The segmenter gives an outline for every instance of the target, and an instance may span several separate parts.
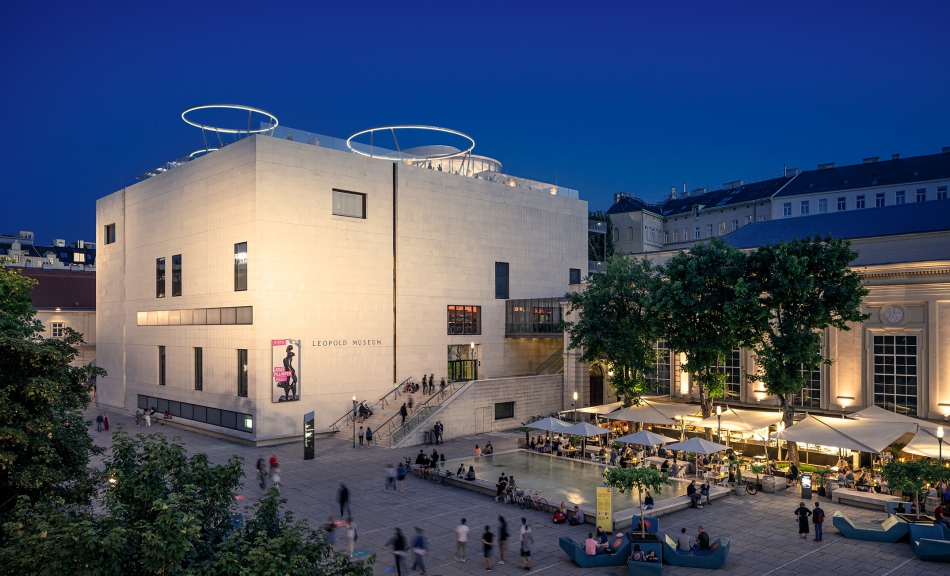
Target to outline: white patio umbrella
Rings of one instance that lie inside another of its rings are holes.
[[[680,422],[676,422],[676,418],[681,418],[695,413],[698,409],[695,405],[651,402],[645,401],[640,405],[622,409],[605,416],[610,420],[621,420],[631,422],[638,422],[671,426],[680,426]]]
[[[611,430],[597,426],[584,422],[570,426],[562,431],[563,434],[567,434],[580,436],[583,438],[581,455],[583,459],[586,449],[586,439],[590,437],[594,437],[610,433]]]
[[[950,456],[950,442],[942,451],[937,436],[937,427],[929,425],[920,425],[917,433],[913,439],[902,449],[903,452],[935,459],[942,457]]]
[[[805,419],[780,432],[772,433],[771,438],[788,441],[820,445],[873,453],[879,453],[892,443],[908,432],[917,432],[917,422],[900,422],[865,419],[828,418],[808,415]]]
[[[657,434],[647,430],[638,432],[615,439],[616,442],[641,445],[646,446],[655,446],[677,441],[664,435]]]
[[[548,432],[561,432],[570,427],[571,425],[564,422],[556,418],[548,417],[543,419],[526,425],[526,428],[540,430]],[[550,436],[548,433],[546,436]]]
[[[691,452],[699,454],[711,454],[722,451],[727,450],[727,446],[709,441],[698,437],[694,437],[685,441],[672,444],[665,446],[667,450]]]

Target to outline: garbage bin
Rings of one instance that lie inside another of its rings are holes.
[[[432,443],[431,436],[431,431],[426,430],[425,432],[424,430],[424,444],[430,444]]]
[[[803,473],[800,478],[801,482],[801,495],[802,499],[806,499],[810,500],[812,497],[812,473]]]

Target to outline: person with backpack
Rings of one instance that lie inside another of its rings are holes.
[[[367,446],[368,447],[372,444],[373,438],[373,432],[371,428],[372,427],[367,426],[366,432],[366,436]]]
[[[633,548],[632,554],[628,560],[628,564],[633,561],[638,562],[646,562],[646,557],[642,551],[640,544],[635,544]]]
[[[815,532],[815,536],[814,541],[819,542],[823,540],[823,523],[825,514],[818,501],[816,501],[812,516]]]

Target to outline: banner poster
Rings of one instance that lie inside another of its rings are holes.
[[[315,412],[309,412],[304,415],[304,460],[312,460],[315,456],[314,428]]]
[[[300,401],[300,383],[298,379],[300,371],[300,340],[282,339],[280,340],[272,340],[272,346],[273,368],[272,372],[273,386],[273,402]]]
[[[597,486],[596,505],[596,512],[597,526],[608,532],[612,532],[612,496],[611,487],[605,486]]]

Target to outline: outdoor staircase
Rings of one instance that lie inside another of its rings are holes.
[[[559,349],[540,365],[536,368],[536,375],[546,375],[563,373],[564,365],[563,348],[557,348]]]

